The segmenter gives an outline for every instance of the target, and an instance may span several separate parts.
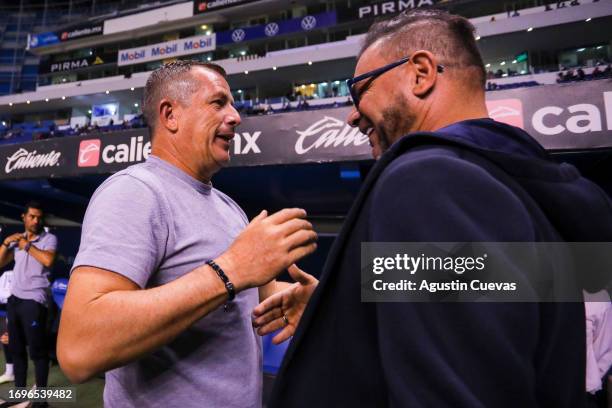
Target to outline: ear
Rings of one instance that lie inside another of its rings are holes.
[[[430,51],[420,50],[412,54],[412,65],[414,66],[416,75],[415,85],[412,90],[413,94],[418,97],[423,97],[433,90],[437,80],[437,62],[434,56]]]
[[[178,130],[178,119],[177,110],[178,104],[168,99],[165,98],[160,101],[159,106],[159,121],[161,125],[169,131],[173,133]]]

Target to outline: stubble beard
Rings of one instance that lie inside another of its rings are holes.
[[[379,136],[379,144],[380,142],[382,153],[392,147],[390,146],[402,137],[409,133],[415,121],[415,117],[411,113],[407,103],[403,98],[396,96],[391,106],[385,109],[382,114],[383,122]]]

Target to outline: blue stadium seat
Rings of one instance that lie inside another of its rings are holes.
[[[272,338],[279,332],[275,332],[262,337],[263,361],[263,373],[276,375],[280,368],[284,355],[289,344],[289,340],[277,345],[272,344]]]
[[[32,134],[30,133],[26,133],[16,136],[14,136],[8,139],[0,139],[0,144],[11,144],[22,143],[32,141]]]
[[[52,283],[51,289],[53,298],[55,302],[60,309],[63,307],[64,300],[66,293],[68,283],[68,279],[64,278],[59,278]]]
[[[25,75],[37,75],[38,73],[38,66],[36,65],[24,65],[22,68],[22,74]]]

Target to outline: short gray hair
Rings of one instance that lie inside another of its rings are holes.
[[[192,60],[178,60],[163,65],[151,73],[145,85],[143,96],[143,114],[150,129],[152,135],[159,116],[158,108],[160,101],[165,98],[177,101],[182,104],[188,103],[189,98],[198,88],[198,84],[193,76],[189,74],[192,67],[201,67],[215,72],[226,78],[226,71],[219,65]]]

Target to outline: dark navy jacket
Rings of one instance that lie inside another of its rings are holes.
[[[459,122],[434,133],[410,134],[393,145],[380,159],[369,174],[330,253],[320,281],[285,356],[269,407],[461,407],[522,408],[534,407],[581,408],[585,392],[585,317],[582,303],[361,303],[360,298],[360,244],[367,241],[432,242],[612,241],[612,205],[602,190],[582,177],[572,165],[553,163],[541,146],[522,130],[488,119]]]

